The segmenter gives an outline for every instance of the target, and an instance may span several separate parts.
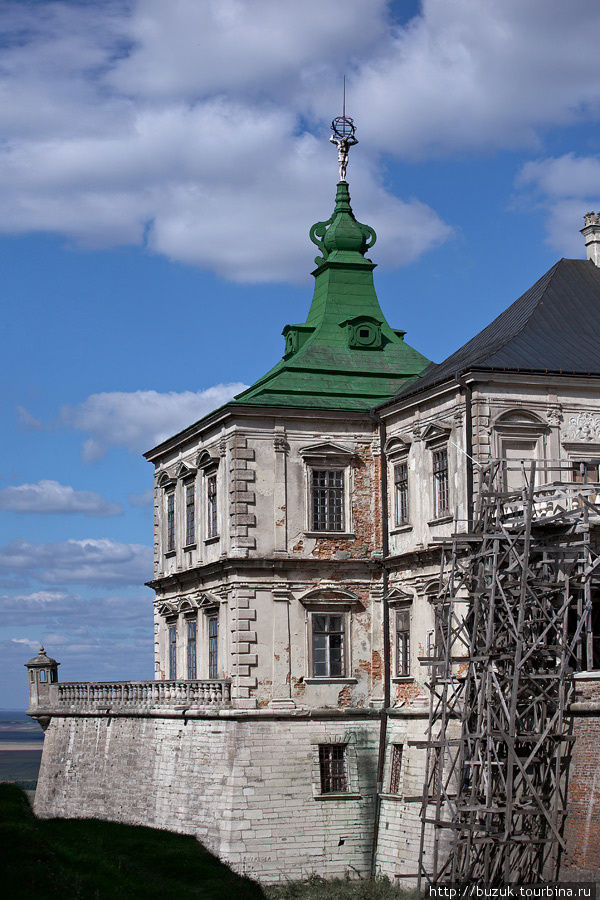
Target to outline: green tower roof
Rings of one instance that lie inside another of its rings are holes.
[[[253,405],[365,410],[392,396],[426,367],[430,361],[404,342],[404,332],[390,328],[381,310],[373,283],[374,264],[364,254],[375,244],[376,236],[372,228],[357,221],[352,211],[347,181],[338,182],[334,213],[327,221],[316,223],[310,230],[310,237],[321,253],[316,259],[314,295],[306,322],[298,325],[285,325],[285,353],[282,360],[252,386],[236,397],[235,402]]]

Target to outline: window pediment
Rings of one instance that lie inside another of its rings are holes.
[[[414,599],[412,594],[406,592],[399,588],[394,588],[388,593],[387,600],[388,606],[395,606],[412,604]]]
[[[452,431],[452,427],[444,423],[430,423],[422,430],[421,437],[428,447],[440,443],[447,442],[450,437]]]
[[[157,477],[157,485],[162,488],[166,489],[170,488],[174,488],[176,484],[176,479],[165,470],[163,470]]]
[[[411,441],[409,437],[405,435],[396,435],[388,438],[384,446],[384,452],[389,459],[408,454],[411,445]]]
[[[503,434],[528,437],[530,436],[537,437],[549,431],[549,426],[536,414],[530,411],[523,409],[515,409],[504,412],[494,420],[494,428],[496,432]]]
[[[352,463],[357,457],[356,452],[348,447],[331,442],[323,442],[303,448],[299,451],[301,456],[307,463],[317,465],[329,464],[348,465]]]
[[[175,477],[179,479],[183,479],[195,476],[196,470],[190,467],[181,461],[177,466],[175,470]]]
[[[336,585],[324,584],[320,584],[306,592],[298,598],[299,602],[303,605],[311,608],[338,605],[346,607],[360,603],[360,599],[357,594],[349,590]]]
[[[220,458],[221,457],[211,454],[208,450],[204,449],[197,455],[196,462],[197,468],[205,472],[214,470],[219,466]]]

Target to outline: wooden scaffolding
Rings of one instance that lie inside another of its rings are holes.
[[[587,482],[589,474],[598,481],[598,462],[559,461],[521,465],[523,484],[519,492],[505,489],[514,479],[505,461],[494,461],[481,471],[472,533],[456,535],[443,551],[439,596],[435,600],[436,637],[433,655],[421,661],[430,666],[430,704],[427,740],[419,744],[426,749],[426,774],[421,809],[419,889],[430,883],[487,884],[531,883],[557,879],[562,849],[572,725],[568,709],[574,693],[573,670],[596,667],[598,648],[592,625],[592,595],[600,561],[589,531],[600,510],[596,504],[598,487]]]

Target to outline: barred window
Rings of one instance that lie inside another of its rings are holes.
[[[390,781],[389,792],[392,794],[396,794],[400,793],[400,781],[402,768],[403,750],[403,745],[399,744],[393,744],[392,746],[390,772]]]
[[[210,616],[208,619],[208,677],[215,680],[218,676],[218,616]]]
[[[396,677],[410,676],[410,609],[397,610],[396,617]]]
[[[447,449],[445,448],[433,452],[433,470],[434,492],[434,519],[448,514],[449,510],[449,490],[448,467],[448,460]]]
[[[328,744],[319,746],[319,755],[321,786],[321,794],[349,792],[348,783],[346,744]]]
[[[212,475],[207,477],[207,538],[216,537],[218,533],[217,508],[217,475]]]
[[[167,494],[167,551],[172,551],[175,547],[175,494],[173,490]]]
[[[195,540],[195,485],[192,483],[186,485],[186,536],[185,541],[187,545],[193,544]]]
[[[169,680],[176,680],[177,676],[177,626],[174,624],[169,626],[168,630],[169,646]]]
[[[196,620],[188,620],[187,625],[187,676],[188,680],[195,680],[197,677],[197,655],[196,651],[197,645],[197,624]]]
[[[312,530],[319,531],[342,532],[344,528],[344,470],[312,470]]]
[[[333,615],[312,613],[312,673],[314,677],[343,677],[345,673],[344,654],[344,616],[339,614]]]
[[[576,461],[572,463],[573,477],[573,481],[577,483],[596,483],[600,481],[599,472],[599,463],[596,461]]]
[[[400,525],[408,523],[408,465],[406,462],[398,464],[394,467],[394,488],[395,524]]]

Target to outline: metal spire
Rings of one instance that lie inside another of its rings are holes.
[[[339,177],[341,181],[346,181],[346,173],[349,155],[349,148],[359,143],[355,136],[355,127],[353,119],[346,116],[346,77],[344,74],[343,87],[343,111],[342,116],[334,118],[331,124],[332,133],[329,140],[336,145],[338,149]]]

